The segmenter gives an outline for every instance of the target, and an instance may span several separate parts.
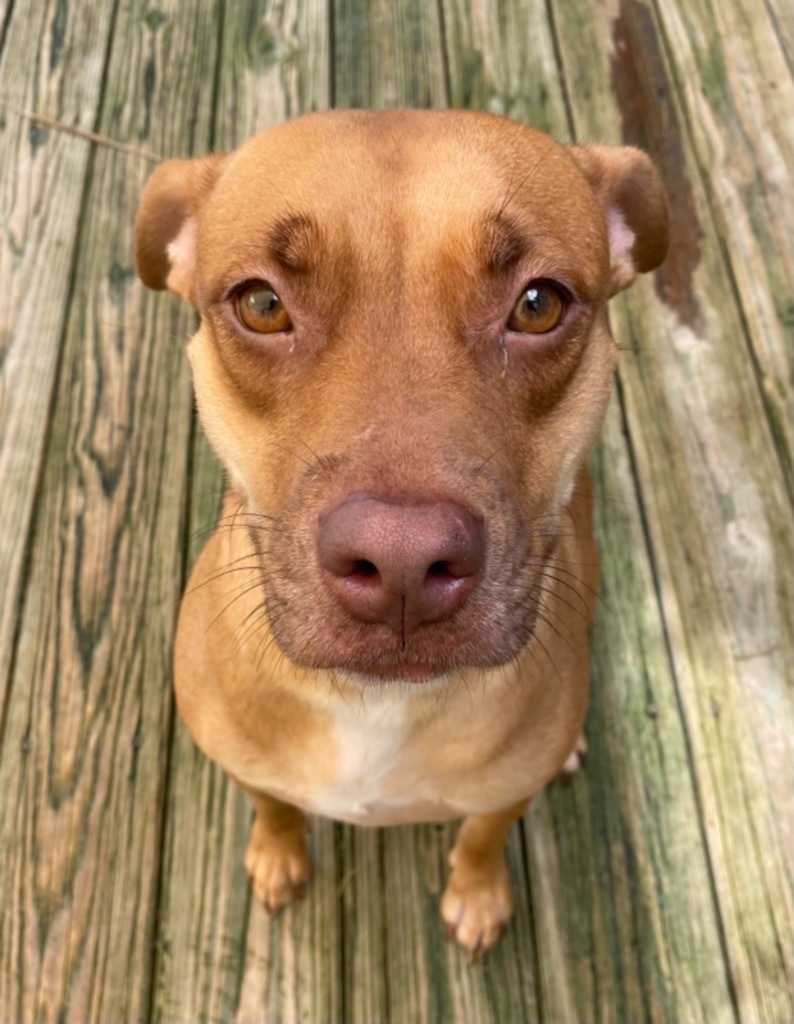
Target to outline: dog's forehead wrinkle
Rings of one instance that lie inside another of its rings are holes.
[[[501,208],[495,212],[486,214],[479,229],[483,258],[487,269],[498,274],[512,269],[525,253],[528,241],[517,220]]]
[[[300,270],[307,266],[310,258],[317,258],[322,242],[321,230],[316,218],[309,212],[290,211],[277,218],[267,230],[266,243],[272,258],[288,269]]]

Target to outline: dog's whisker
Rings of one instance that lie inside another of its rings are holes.
[[[550,577],[562,586],[573,591],[581,600],[582,598],[579,587],[596,600],[603,600],[603,596],[599,594],[598,590],[577,574],[565,568],[562,563],[554,563],[547,560],[535,563],[530,559],[527,563],[527,567],[539,570],[547,570]]]
[[[261,568],[259,564],[255,563],[240,565],[235,565],[231,562],[230,564],[210,574],[188,587],[185,592],[187,594],[192,594],[226,577],[235,573],[258,573],[260,577],[259,582],[261,585]],[[245,556],[247,561],[250,556]]]
[[[265,656],[273,646],[279,654],[279,659],[277,663],[277,667],[284,659],[284,654],[277,642],[275,637],[272,633],[265,636],[260,645],[260,649],[255,658],[258,671],[261,671],[262,666]]]
[[[261,588],[261,583],[257,582],[249,584],[232,598],[228,603],[224,605],[214,618],[209,623],[206,630],[207,634],[229,610],[234,604],[253,591]]]
[[[473,470],[473,476],[477,477],[496,456],[501,451],[497,447],[491,454],[481,461],[479,465]]]
[[[562,681],[558,670],[556,664],[549,651],[537,633],[535,631],[526,650],[532,654],[532,656],[540,669],[541,664],[537,648],[540,648],[548,663],[557,677],[558,681]],[[536,609],[535,615],[540,616]]]
[[[589,622],[590,617],[588,603],[577,588],[566,580],[562,580],[551,571],[542,571],[537,573],[537,580],[547,582],[555,585],[553,589],[541,583],[537,584],[548,594],[582,618]],[[569,592],[574,595],[578,605],[558,590],[561,587],[565,588],[566,593]]]
[[[555,636],[565,644],[569,650],[574,651],[573,635],[571,628],[560,613],[552,608],[550,600],[544,600],[537,613],[537,621],[541,622],[553,632]],[[542,597],[550,597],[554,596],[543,593]]]
[[[309,469],[313,469],[313,464],[301,456],[289,446],[274,440],[269,441],[271,447],[274,447],[280,449],[300,462]]]
[[[239,649],[242,649],[253,636],[262,629],[269,628],[268,618],[262,606],[258,605],[250,611],[249,611],[232,631],[232,635]]]

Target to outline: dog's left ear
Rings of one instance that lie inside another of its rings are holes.
[[[571,153],[599,200],[607,220],[612,273],[610,296],[629,286],[638,273],[650,272],[661,264],[667,254],[669,238],[669,217],[666,193],[658,171],[645,153],[633,147],[584,144],[571,147]]]
[[[160,165],[148,179],[141,198],[135,228],[137,271],[144,284],[155,290],[169,289],[196,307],[195,280],[198,225],[201,211],[221,172],[226,155],[214,155],[197,159],[169,160]]]

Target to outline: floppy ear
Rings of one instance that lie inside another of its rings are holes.
[[[646,154],[634,147],[585,144],[571,147],[571,153],[593,190],[604,211],[607,221],[612,272],[610,296],[630,285],[637,273],[645,273],[659,266],[667,255],[669,237],[667,197],[660,175]]]
[[[225,160],[226,155],[214,155],[190,160],[169,160],[160,165],[148,179],[141,198],[135,225],[136,263],[138,273],[144,284],[155,290],[169,289],[196,306],[195,286],[196,248],[200,213],[218,178]]]

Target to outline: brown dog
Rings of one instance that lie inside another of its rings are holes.
[[[566,147],[524,126],[483,113],[399,111],[390,113],[342,112],[306,116],[258,136],[231,155],[166,162],[149,179],[137,219],[137,263],[147,286],[175,291],[199,310],[202,324],[188,346],[200,416],[230,479],[224,517],[197,564],[180,615],[175,658],[176,692],[181,712],[198,745],[251,793],[256,813],[246,859],[255,890],[272,912],[300,893],[309,875],[305,812],[371,825],[465,818],[450,858],[452,872],[441,907],[449,932],[476,957],[501,934],[513,908],[503,846],[509,826],[562,767],[575,768],[588,694],[587,632],[598,578],[589,482],[582,464],[604,417],[618,352],[604,322],[607,299],[663,260],[667,246],[667,207],[660,181],[648,159],[636,149],[595,146]]]

